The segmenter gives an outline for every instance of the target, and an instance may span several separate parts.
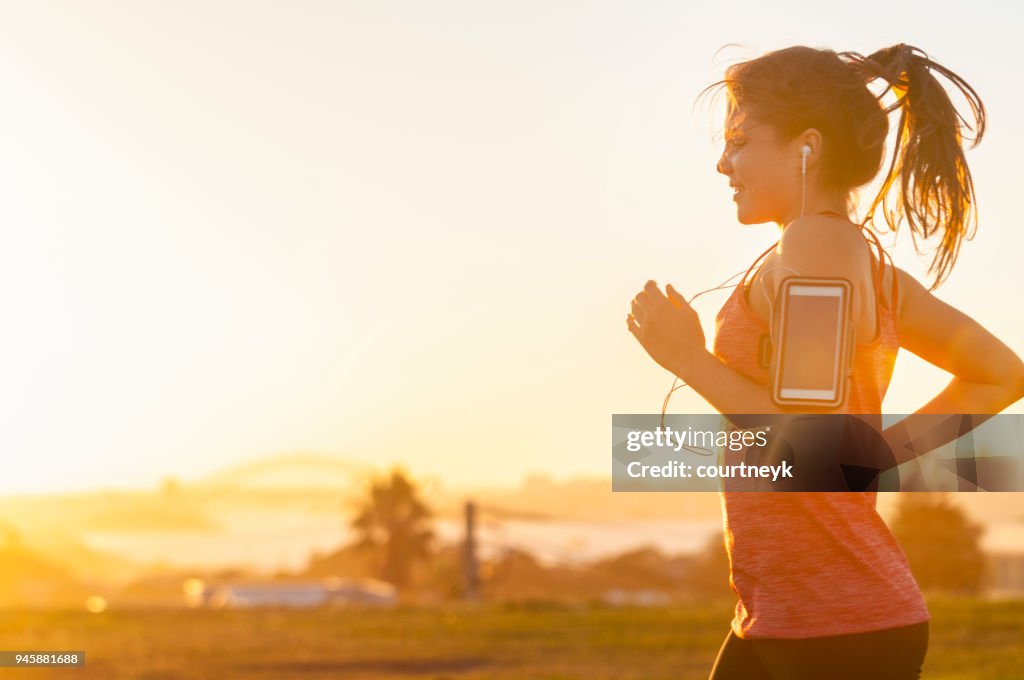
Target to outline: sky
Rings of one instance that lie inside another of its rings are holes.
[[[899,41],[914,44],[973,84],[987,106],[991,124],[983,143],[967,155],[976,183],[981,226],[938,296],[969,314],[1021,355],[1024,327],[1017,312],[1024,275],[1016,261],[1024,242],[1015,202],[1024,137],[1016,33],[1020,10],[1004,3],[973,3],[969,21],[951,21],[956,5],[869,2],[810,11],[790,0],[781,3],[571,2],[3,2],[0,7],[0,163],[4,191],[0,261],[0,448],[8,463],[0,494],[153,486],[167,475],[193,480],[244,460],[299,451],[341,456],[385,467],[393,463],[452,484],[513,484],[532,471],[557,477],[610,473],[610,414],[657,412],[673,378],[650,359],[624,326],[630,300],[650,278],[691,295],[747,267],[778,236],[775,225],[738,225],[727,180],[713,170],[722,148],[714,114],[693,101],[731,62],[797,43],[867,53]],[[903,351],[883,409],[907,414],[935,395],[950,377]],[[927,257],[916,257],[905,234],[892,248],[897,264],[926,282]],[[709,339],[726,293],[707,294],[695,303]],[[674,413],[708,411],[700,396],[682,389],[673,396]]]

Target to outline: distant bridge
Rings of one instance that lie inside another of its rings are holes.
[[[266,490],[300,488],[338,488],[346,486],[375,474],[375,466],[349,459],[322,454],[304,453],[278,455],[233,465],[197,481],[190,485],[201,490],[262,489]]]

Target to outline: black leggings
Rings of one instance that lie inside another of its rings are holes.
[[[797,639],[738,638],[731,629],[719,652],[709,680],[915,680],[919,678],[927,649],[929,627],[926,621],[919,624],[864,633]]]

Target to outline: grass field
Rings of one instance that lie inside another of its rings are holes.
[[[91,614],[83,612],[8,612],[0,614],[0,649],[86,650],[86,666],[66,669],[0,669],[1,677],[48,678],[338,678],[464,680],[536,678],[546,680],[595,679],[705,680],[728,627],[733,602],[722,602],[715,605],[643,609],[594,606],[516,605],[456,605],[432,608],[399,608],[394,610],[242,611],[177,610]],[[993,602],[934,597],[927,600],[933,616],[930,647],[923,677],[932,680],[1010,680],[1024,677],[1024,602]]]

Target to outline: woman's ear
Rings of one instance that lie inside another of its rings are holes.
[[[804,147],[811,149],[806,153],[808,164],[817,160],[820,156],[823,140],[820,131],[815,128],[809,128],[797,136],[796,140],[797,152],[801,154]]]

